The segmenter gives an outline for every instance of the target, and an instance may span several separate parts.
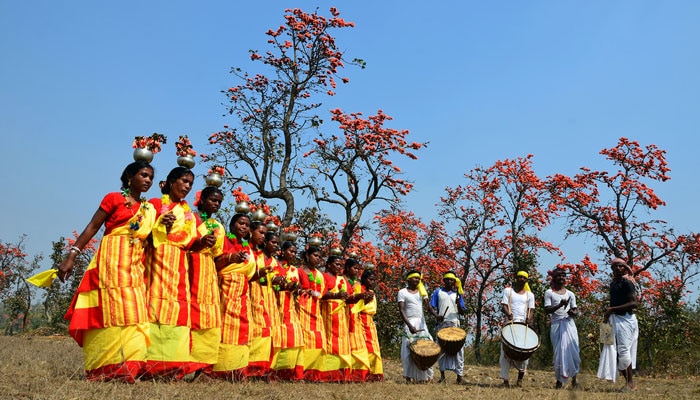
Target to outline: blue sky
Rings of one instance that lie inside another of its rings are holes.
[[[5,212],[0,232],[2,242],[15,242],[22,233],[28,235],[24,248],[29,254],[50,253],[52,241],[84,228],[105,193],[118,190],[121,170],[131,160],[133,136],[166,133],[170,141],[154,161],[157,179],[162,179],[175,164],[174,142],[180,134],[188,134],[198,152],[210,152],[205,138],[233,120],[223,117],[225,100],[219,91],[235,83],[228,71],[234,66],[250,69],[248,49],[266,50],[264,32],[283,23],[283,9],[295,7],[328,15],[329,5],[336,5],[344,19],[355,22],[357,27],[339,32],[336,41],[349,57],[367,60],[367,69],[348,68],[344,74],[352,80],[334,98],[324,99],[323,112],[335,108],[372,115],[379,109],[394,118],[390,127],[411,130],[410,140],[430,143],[416,161],[399,163],[415,187],[405,204],[426,221],[437,217],[434,207],[447,186],[461,185],[464,173],[477,166],[491,166],[496,160],[534,155],[534,170],[543,177],[557,172],[573,174],[583,165],[595,169],[611,168],[597,152],[615,145],[621,136],[666,149],[672,180],[654,188],[668,204],[656,214],[682,232],[698,230],[700,219],[695,202],[700,193],[697,182],[700,115],[700,1],[513,1],[493,2],[471,1],[255,1],[117,1],[0,1],[0,132],[3,142],[0,164],[4,177],[0,206]],[[566,248],[569,263],[592,251],[593,242],[563,242],[560,230],[552,229],[547,239]],[[200,177],[207,169],[200,164],[193,169]],[[154,188],[146,196],[157,196]]]

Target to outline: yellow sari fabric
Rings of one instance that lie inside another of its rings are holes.
[[[216,243],[212,246],[195,253],[190,253],[191,264],[189,273],[190,281],[191,305],[190,312],[191,316],[191,348],[190,357],[192,362],[210,365],[216,363],[218,357],[219,345],[221,337],[221,319],[220,294],[214,258],[222,254],[225,235],[222,225],[216,220],[211,218],[199,224],[197,231],[200,237],[213,233],[216,238]],[[209,227],[213,227],[211,233]]]
[[[114,379],[133,382],[140,373],[145,362],[146,348],[150,344],[143,261],[144,253],[143,243],[150,233],[155,221],[156,212],[153,206],[143,202],[130,218],[104,236],[81,281],[65,318],[69,320],[69,333],[83,349],[84,364],[88,380],[109,380]],[[120,193],[113,193],[106,196],[101,205],[102,209],[112,209],[107,205],[117,203],[117,210],[124,206]]]
[[[248,302],[248,279],[252,277],[256,268],[256,261],[252,250],[248,247],[249,259],[241,263],[230,264],[218,271],[221,299],[222,320],[221,333],[221,340],[217,362],[213,367],[213,376],[229,379],[242,379],[249,360],[248,340],[250,332],[249,322],[251,317]]]

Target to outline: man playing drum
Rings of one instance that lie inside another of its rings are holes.
[[[440,330],[450,327],[460,328],[460,323],[459,316],[466,313],[461,282],[452,271],[448,271],[443,276],[443,287],[434,291],[431,297],[430,304],[438,313],[437,319],[438,323],[437,330],[439,338],[440,336]],[[457,374],[456,383],[460,385],[463,381],[462,377],[464,364],[464,357],[463,350],[464,342],[455,354],[450,354],[444,353],[438,360],[438,364],[440,371],[440,378],[438,382],[444,382],[446,370],[454,371]]]
[[[524,323],[531,325],[534,317],[535,301],[534,295],[530,290],[528,283],[529,275],[524,271],[518,271],[516,275],[515,281],[511,288],[507,288],[504,290],[501,303],[503,312],[508,323]],[[504,382],[504,387],[510,387],[509,380],[509,372],[511,365],[518,370],[517,386],[521,386],[524,375],[528,364],[528,360],[520,361],[513,360],[505,354],[502,343],[499,362],[501,368],[500,377]]]

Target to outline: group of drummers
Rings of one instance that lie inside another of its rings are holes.
[[[451,271],[443,274],[443,286],[428,294],[422,282],[421,272],[411,270],[406,276],[406,287],[399,291],[398,298],[400,313],[404,323],[404,334],[401,350],[402,371],[406,382],[424,383],[433,380],[433,365],[437,362],[440,373],[439,382],[445,382],[445,371],[453,371],[457,375],[456,384],[463,383],[465,331],[459,327],[459,316],[466,313],[461,280]],[[540,341],[536,332],[530,328],[534,320],[535,298],[528,284],[529,274],[524,271],[518,271],[512,285],[504,289],[501,300],[501,310],[507,322],[501,329],[500,374],[504,387],[510,387],[510,369],[515,368],[518,372],[515,386],[521,386],[527,369],[529,357],[539,348]],[[578,333],[574,320],[577,315],[576,296],[565,287],[567,273],[564,269],[556,268],[548,273],[551,287],[545,292],[544,309],[551,317],[550,336],[553,348],[553,362],[556,381],[555,388],[560,389],[569,382],[571,388],[576,388],[580,364]],[[605,354],[607,349],[610,353],[620,352],[636,353],[636,340],[638,333],[635,317],[634,325],[637,336],[627,334],[634,343],[634,349],[620,347],[626,338],[624,332],[619,332],[617,343],[608,345],[601,354],[602,372],[599,367],[598,377],[615,382],[616,373],[605,372],[605,364],[616,363],[610,370],[619,370],[626,379],[625,390],[636,390],[631,373],[637,358],[632,354],[630,362],[616,360]],[[623,260],[616,258],[613,262],[613,282],[611,286],[611,304],[605,311],[605,319],[615,328],[626,322],[618,320],[618,316],[634,316],[633,311],[636,306],[636,296],[633,289],[616,298],[614,282],[622,281],[627,289],[633,286],[623,279],[630,276],[617,271],[617,264],[622,263],[631,272]],[[437,321],[437,342],[433,341],[424,317],[424,310],[433,315]]]

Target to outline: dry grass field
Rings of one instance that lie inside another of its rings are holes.
[[[529,371],[521,388],[501,389],[497,367],[465,366],[466,385],[455,385],[454,374],[448,373],[448,383],[410,384],[405,384],[401,375],[400,362],[396,360],[385,360],[386,381],[381,383],[355,384],[266,383],[262,382],[232,383],[199,378],[194,382],[142,382],[132,385],[113,383],[97,383],[84,381],[80,349],[69,337],[55,336],[0,337],[0,399],[197,399],[313,399],[317,400],[362,399],[521,399],[700,399],[700,378],[671,379],[637,377],[638,391],[631,393],[619,393],[622,382],[613,383],[600,381],[590,371],[579,375],[580,388],[555,390],[551,371]]]

